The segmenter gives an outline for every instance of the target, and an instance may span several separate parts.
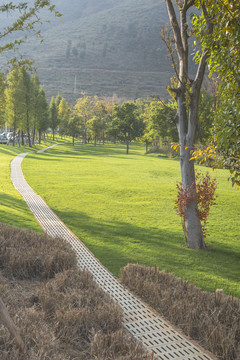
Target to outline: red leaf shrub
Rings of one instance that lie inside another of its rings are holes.
[[[177,183],[177,191],[178,189],[177,199],[175,202],[176,206],[175,206],[177,214],[181,217],[184,230],[185,228],[185,216],[186,210],[191,202],[196,199],[198,207],[197,211],[202,227],[203,237],[206,238],[207,234],[206,230],[207,222],[207,218],[210,210],[210,206],[215,204],[216,197],[215,193],[216,187],[216,178],[211,179],[210,174],[206,173],[205,175],[198,172],[195,178],[195,185],[194,183],[186,188],[182,188],[182,183]]]

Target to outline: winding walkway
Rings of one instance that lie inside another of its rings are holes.
[[[157,315],[146,305],[122,286],[119,282],[94,256],[86,247],[67,227],[48,206],[39,195],[36,194],[26,181],[21,170],[21,162],[28,153],[23,153],[14,158],[11,164],[11,179],[15,187],[20,193],[35,217],[45,232],[54,237],[58,236],[70,243],[77,255],[78,266],[82,269],[86,269],[91,272],[99,286],[106,292],[122,307],[124,315],[124,326],[134,337],[140,341],[149,352],[155,354],[154,358],[164,360],[211,360],[214,358],[200,348],[174,329],[172,326]],[[45,149],[38,152],[43,152]]]

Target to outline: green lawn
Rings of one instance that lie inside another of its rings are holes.
[[[54,141],[48,140],[46,142],[33,148],[26,147],[21,147],[9,145],[4,145],[0,144],[0,172],[1,176],[0,187],[0,220],[1,222],[20,227],[26,229],[31,229],[39,232],[43,231],[40,226],[33,216],[31,212],[28,208],[25,202],[22,198],[18,191],[14,188],[10,179],[10,164],[14,157],[21,153],[30,152],[35,152],[40,149],[52,145]]]
[[[121,267],[130,262],[153,266],[156,265],[190,281],[204,289],[212,291],[222,287],[226,293],[240,297],[239,275],[240,271],[240,243],[239,239],[240,217],[240,193],[232,188],[227,180],[228,172],[221,169],[213,173],[218,178],[217,205],[211,209],[208,228],[210,235],[207,240],[209,251],[196,251],[186,248],[179,219],[176,215],[173,202],[176,196],[176,181],[180,179],[179,161],[161,158],[154,155],[145,155],[142,145],[131,145],[129,156],[125,155],[125,145],[84,145],[78,144],[74,148],[70,145],[62,145],[49,150],[42,154],[29,154],[22,164],[26,179],[63,221],[86,245],[104,265],[117,275]],[[11,200],[19,199],[15,193]],[[20,212],[26,213],[23,206]]]

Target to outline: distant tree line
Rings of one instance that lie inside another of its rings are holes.
[[[140,99],[118,103],[114,100],[101,99],[97,96],[91,97],[83,92],[74,105],[70,104],[60,93],[48,103],[44,89],[40,82],[36,73],[31,74],[17,66],[7,75],[6,79],[2,76],[0,80],[4,86],[1,86],[2,91],[0,103],[1,122],[7,124],[13,132],[13,144],[22,144],[27,141],[30,147],[44,138],[47,131],[50,130],[54,141],[57,132],[61,137],[70,136],[74,145],[76,139],[80,140],[85,144],[91,142],[103,144],[107,141],[126,143],[126,151],[128,154],[130,142],[137,140],[146,144],[146,153],[151,147],[157,149],[160,144],[174,142],[178,140],[175,118],[176,114],[176,104],[172,101],[164,101],[156,98]],[[202,108],[200,104],[200,123],[199,138],[202,143],[207,142],[211,125],[211,112],[214,105],[214,97],[205,90],[202,94]]]

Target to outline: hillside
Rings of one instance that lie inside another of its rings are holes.
[[[168,19],[165,5],[163,0],[124,0],[120,2],[116,0],[71,0],[67,2],[63,0],[55,1],[59,11],[63,13],[63,18],[61,22],[54,20],[50,25],[46,25],[43,33],[45,40],[40,46],[35,40],[30,39],[24,49],[25,54],[35,59],[40,79],[44,85],[48,96],[56,95],[59,90],[69,101],[79,97],[80,91],[85,91],[91,95],[96,94],[100,96],[111,96],[115,94],[125,97],[145,97],[151,94],[166,96],[166,86],[172,73],[172,68],[166,56],[165,46],[160,37],[160,30],[162,26]]]

